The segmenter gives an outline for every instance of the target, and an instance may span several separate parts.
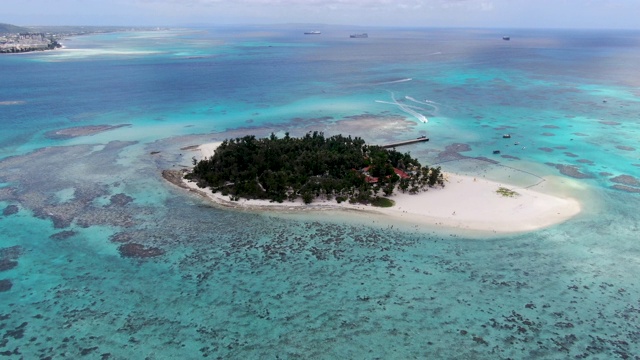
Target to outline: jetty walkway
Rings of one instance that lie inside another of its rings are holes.
[[[414,139],[389,144],[381,145],[382,148],[395,148],[395,147],[407,145],[420,142],[425,142],[430,140],[425,136],[421,136],[420,138]]]

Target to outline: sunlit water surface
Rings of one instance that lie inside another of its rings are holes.
[[[349,28],[322,28],[323,35],[305,36],[307,29],[288,27],[251,27],[106,34],[70,38],[61,51],[0,56],[3,85],[0,90],[0,353],[11,358],[173,359],[212,358],[494,359],[509,358],[629,358],[640,354],[640,246],[639,242],[640,139],[640,33],[631,32],[512,31],[508,34],[487,30],[368,29],[369,39],[349,39]],[[343,216],[252,213],[218,208],[163,181],[161,170],[187,168],[196,154],[189,146],[249,134],[261,136],[288,131],[296,137],[312,130],[353,135],[377,144],[427,135],[432,141],[403,148],[425,164],[438,164],[446,170],[532,185],[545,176],[561,177],[583,201],[584,213],[563,224],[527,234],[491,237],[463,234],[433,225],[392,227],[390,223]]]

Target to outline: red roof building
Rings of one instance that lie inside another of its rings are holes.
[[[370,168],[370,166],[363,168],[362,171],[365,175],[365,181],[368,183],[376,183],[378,182],[378,178],[369,175],[368,172]],[[402,179],[411,178],[408,174],[403,171],[399,169],[394,167],[393,169],[395,174],[399,176]]]

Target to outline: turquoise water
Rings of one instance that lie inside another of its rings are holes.
[[[304,30],[290,27],[254,27],[92,35],[68,39],[65,50],[0,57],[5,86],[0,87],[0,290],[0,353],[9,358],[171,359],[176,358],[435,358],[502,359],[627,358],[637,356],[640,333],[639,235],[640,139],[640,77],[636,71],[640,34],[633,32],[513,31],[509,42],[501,40],[503,33],[489,30],[376,29],[368,39],[348,39],[349,29],[326,28],[321,36],[304,37]],[[429,227],[402,227],[345,215],[269,214],[220,209],[163,181],[160,170],[187,167],[196,153],[188,146],[249,134],[289,133],[300,136],[310,130],[349,134],[376,144],[428,134],[431,142],[405,148],[425,164],[440,164],[445,170],[496,177],[508,169],[526,184],[549,174],[577,185],[574,194],[584,200],[584,213],[566,223],[531,233],[486,238]],[[52,132],[79,127],[129,125],[91,134],[55,137]],[[127,250],[154,256],[128,257]]]

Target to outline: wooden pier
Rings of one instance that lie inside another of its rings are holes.
[[[389,144],[381,145],[382,148],[395,148],[395,147],[407,145],[416,143],[430,141],[428,140],[430,139],[425,136],[418,137],[420,138],[410,140],[393,143]]]

